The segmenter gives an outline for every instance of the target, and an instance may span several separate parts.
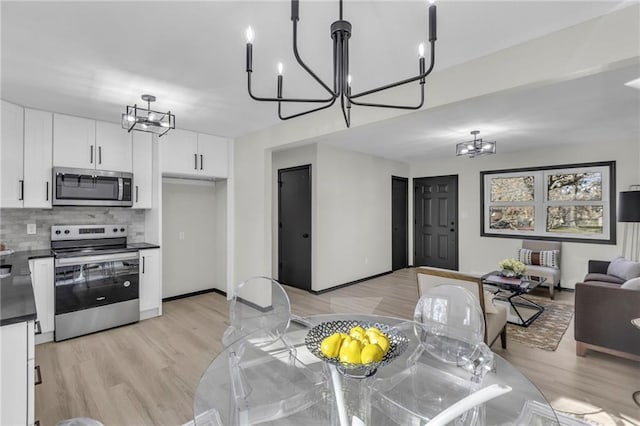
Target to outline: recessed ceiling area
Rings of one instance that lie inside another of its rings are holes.
[[[35,2],[2,1],[1,6],[1,95],[3,99],[26,106],[118,123],[125,106],[139,101],[141,93],[152,93],[157,97],[156,108],[176,113],[176,127],[230,137],[235,137],[278,124],[275,105],[252,102],[246,92],[244,29],[250,24],[254,30],[254,86],[258,94],[275,95],[277,62],[284,62],[284,96],[313,96],[321,92],[294,63],[291,47],[290,3],[286,1],[134,2],[53,1]],[[633,3],[629,1],[570,1],[536,2],[508,1],[493,2],[444,0],[438,3],[438,32],[436,72],[610,12]],[[427,39],[427,1],[355,1],[345,0],[344,17],[352,22],[351,57],[354,90],[358,91],[412,75],[418,70],[417,45]],[[329,26],[337,17],[337,1],[303,1],[300,6],[300,50],[304,60],[325,79],[329,79],[331,50]],[[444,126],[426,128],[417,120],[407,139],[413,145],[437,134],[457,131],[468,124],[449,119]],[[474,120],[485,121],[482,112],[470,107],[465,113],[478,113]],[[481,129],[483,136],[499,138],[498,134]],[[400,157],[411,157],[411,150],[407,147]],[[385,153],[382,146],[373,152]]]
[[[525,88],[492,94],[414,113],[335,133],[315,141],[398,161],[411,162],[455,157],[455,143],[472,140],[471,130],[480,130],[480,137],[489,141],[497,141],[497,154],[558,145],[616,141],[640,140],[640,90],[630,87],[626,83],[640,76],[640,64],[636,63],[628,66],[542,87]]]

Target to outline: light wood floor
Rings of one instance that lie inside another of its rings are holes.
[[[63,342],[38,345],[36,349],[36,363],[42,366],[43,384],[36,387],[36,416],[42,425],[51,425],[62,419],[84,416],[98,419],[106,425],[179,425],[191,420],[193,395],[201,373],[221,349],[221,337],[227,325],[227,302],[223,296],[212,293],[164,303],[164,316],[127,326]],[[640,424],[640,411],[631,400],[631,392],[640,389],[640,363],[591,352],[584,358],[575,357],[572,323],[556,352],[546,352],[510,342],[507,350],[501,350],[498,343],[493,349],[514,364],[538,386],[556,409],[593,411],[606,410],[589,418],[604,424]],[[411,317],[417,298],[414,269],[406,269],[372,280],[317,296],[287,286],[294,314],[302,315],[329,313],[372,313],[407,318]],[[573,304],[573,293],[561,292],[555,299]],[[606,412],[632,420],[615,422]]]

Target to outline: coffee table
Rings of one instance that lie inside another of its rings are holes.
[[[544,307],[525,297],[530,291],[546,281],[546,278],[533,276],[524,275],[520,277],[505,277],[501,275],[500,271],[493,271],[481,277],[483,284],[489,285],[498,289],[495,295],[500,299],[508,301],[511,308],[518,318],[517,322],[509,322],[520,326],[527,327],[537,318],[543,313]],[[528,315],[523,311],[526,309],[534,312]],[[501,293],[505,293],[504,297]]]

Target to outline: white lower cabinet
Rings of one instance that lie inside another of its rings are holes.
[[[36,369],[34,357],[35,352],[33,335],[34,331],[34,321],[26,321],[0,327],[0,366],[2,373],[0,377],[0,425],[33,425],[35,421],[35,415],[34,392]]]
[[[139,272],[140,276],[139,283],[141,320],[156,316],[161,315],[162,311],[162,300],[160,262],[160,249],[145,249],[140,251],[140,261]]]
[[[54,283],[54,262],[53,258],[43,258],[41,259],[33,259],[29,260],[29,266],[33,287],[37,316],[39,322],[41,333],[35,338],[38,344],[53,340],[54,325],[54,303],[55,297],[54,292],[55,288]]]

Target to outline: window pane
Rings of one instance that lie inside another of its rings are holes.
[[[491,178],[491,196],[490,201],[495,202],[506,202],[529,201],[534,201],[534,176],[517,176],[519,177],[499,178]]]
[[[524,231],[533,231],[534,227],[534,206],[522,206],[512,207],[492,206],[489,211],[490,215],[490,229],[506,229]]]
[[[547,232],[577,233],[592,234],[603,234],[603,206],[558,206],[547,208]]]
[[[598,201],[602,200],[602,174],[598,172],[580,173],[558,174],[549,175],[547,183],[548,191],[548,201]]]

